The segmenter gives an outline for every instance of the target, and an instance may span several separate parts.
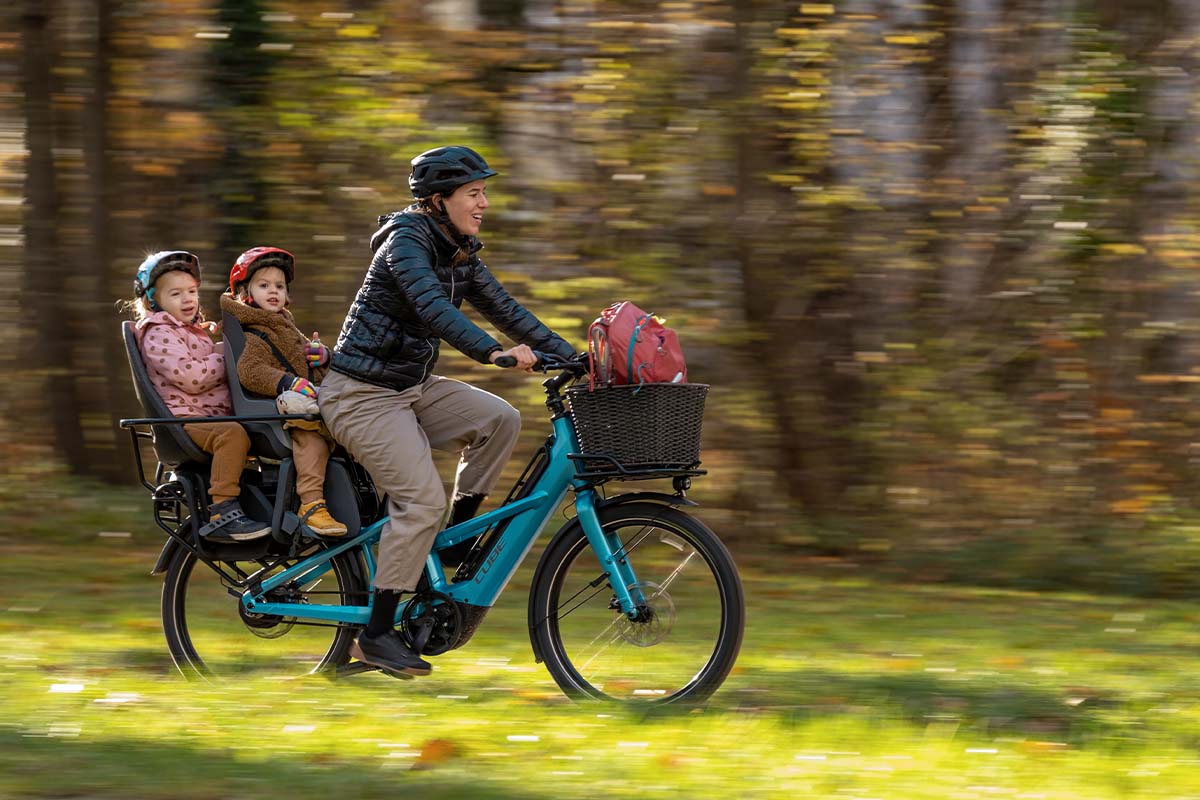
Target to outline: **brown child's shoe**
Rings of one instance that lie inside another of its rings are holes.
[[[323,498],[315,501],[301,505],[299,512],[301,521],[318,535],[335,537],[346,535],[347,527],[332,517]]]

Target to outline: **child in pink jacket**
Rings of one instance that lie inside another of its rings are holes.
[[[233,414],[226,376],[222,343],[216,343],[209,337],[214,325],[204,321],[199,302],[200,269],[197,256],[185,251],[161,251],[147,257],[138,268],[132,305],[137,319],[135,326],[141,354],[151,381],[174,416],[185,417],[227,416]],[[201,528],[201,535],[213,541],[244,541],[268,535],[271,527],[246,516],[238,501],[241,474],[251,445],[243,426],[234,422],[185,424],[182,429],[203,450],[212,455],[210,483],[210,522]]]

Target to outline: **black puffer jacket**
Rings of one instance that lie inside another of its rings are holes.
[[[459,248],[432,217],[410,209],[380,217],[381,227],[370,240],[374,255],[364,281],[346,317],[332,356],[331,369],[359,380],[401,391],[422,382],[434,371],[442,339],[481,363],[489,363],[488,356],[503,346],[458,310],[465,298],[491,323],[515,342],[564,357],[574,354],[573,348],[512,298],[475,254],[483,246],[472,236],[466,248],[470,256],[451,267]]]

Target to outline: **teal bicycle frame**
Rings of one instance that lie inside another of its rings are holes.
[[[592,484],[577,477],[575,463],[569,456],[580,450],[571,418],[559,413],[552,421],[553,434],[549,442],[546,464],[527,493],[488,513],[439,532],[424,568],[430,589],[466,605],[488,608],[496,601],[569,490],[575,490],[574,506],[586,538],[606,573],[621,611],[633,620],[646,602],[618,538],[604,533],[597,514],[598,493]],[[270,601],[266,596],[274,589],[294,581],[303,585],[312,583],[331,569],[329,562],[335,555],[358,548],[363,552],[371,578],[377,570],[371,546],[378,542],[387,517],[374,522],[348,541],[322,551],[255,585],[241,595],[241,604],[252,613],[364,626],[371,615],[371,606],[325,605]],[[476,536],[504,521],[508,521],[469,580],[449,582],[436,551]],[[399,623],[407,605],[402,603],[395,618]]]

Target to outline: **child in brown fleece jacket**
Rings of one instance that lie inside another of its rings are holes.
[[[330,354],[315,334],[311,341],[298,329],[288,308],[288,291],[294,276],[294,257],[280,248],[257,247],[240,254],[230,273],[230,290],[221,296],[221,310],[238,320],[247,334],[243,353],[238,360],[238,374],[241,384],[250,392],[275,398],[280,413],[317,413],[316,397],[319,385],[326,372]],[[284,424],[290,430],[300,503],[299,517],[314,532],[326,536],[343,536],[347,527],[333,518],[325,504],[323,486],[331,447],[320,431],[319,422],[295,421]]]

